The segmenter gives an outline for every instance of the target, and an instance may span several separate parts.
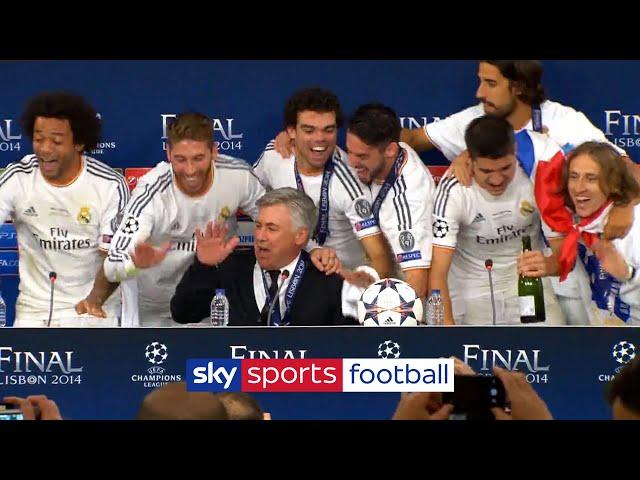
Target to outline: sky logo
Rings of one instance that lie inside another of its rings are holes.
[[[189,391],[210,391],[214,392],[235,391],[241,391],[241,360],[227,359],[188,359],[186,372],[187,376],[187,383]]]

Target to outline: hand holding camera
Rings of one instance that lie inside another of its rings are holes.
[[[0,404],[0,419],[13,420],[62,420],[61,414],[55,402],[49,399],[44,395],[33,395],[25,398],[10,396],[3,399],[4,403]],[[5,413],[12,418],[2,418]],[[2,405],[5,405],[5,411],[2,410]]]

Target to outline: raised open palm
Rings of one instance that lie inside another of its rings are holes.
[[[227,258],[239,243],[239,237],[235,236],[226,241],[225,238],[229,228],[224,222],[210,222],[207,223],[204,231],[201,231],[197,226],[195,231],[196,239],[196,254],[199,261],[206,265],[212,266],[217,265]]]

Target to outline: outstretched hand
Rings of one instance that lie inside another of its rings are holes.
[[[159,247],[155,247],[149,242],[142,242],[137,244],[131,257],[133,262],[137,268],[143,269],[155,266],[161,263],[170,249],[170,242],[165,242]]]
[[[346,282],[356,286],[360,288],[366,289],[377,280],[374,277],[368,273],[364,271],[355,271],[343,268],[338,271],[338,273]]]
[[[196,244],[196,254],[199,261],[206,265],[213,266],[217,265],[226,259],[233,251],[239,243],[239,237],[235,236],[227,241],[226,238],[229,228],[224,222],[215,222],[209,221],[202,232],[198,226],[195,230]]]

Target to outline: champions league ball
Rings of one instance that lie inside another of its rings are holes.
[[[403,281],[391,278],[387,278],[374,283],[365,290],[358,302],[358,316],[360,323],[366,326],[416,326],[422,320],[423,310],[422,300],[417,296],[412,287]]]

